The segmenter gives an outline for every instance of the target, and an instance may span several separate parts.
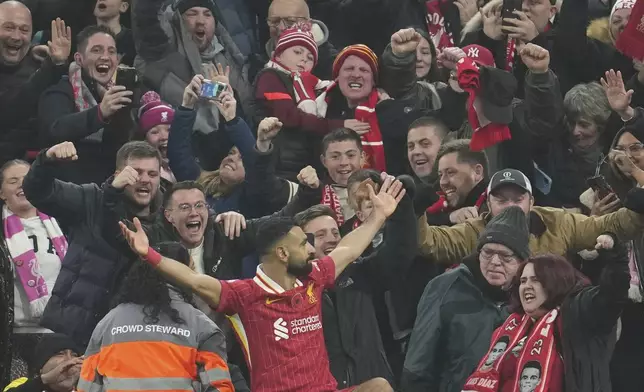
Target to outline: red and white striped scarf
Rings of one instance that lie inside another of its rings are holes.
[[[386,171],[386,166],[384,148],[383,142],[375,107],[378,102],[378,93],[375,88],[370,94],[365,102],[356,107],[355,112],[355,118],[360,121],[369,123],[371,129],[368,133],[361,135],[362,144],[366,157],[365,168],[370,168],[382,172]]]

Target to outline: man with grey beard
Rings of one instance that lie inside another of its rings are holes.
[[[23,158],[30,141],[36,140],[36,127],[29,124],[29,120],[36,117],[39,98],[44,90],[57,82],[67,70],[66,63],[71,50],[71,31],[62,20],[58,19],[51,22],[52,38],[47,47],[47,56],[41,64],[32,53],[31,43],[32,33],[32,18],[30,10],[23,4],[17,1],[8,1],[0,4],[0,117],[2,121],[0,128],[0,160],[4,161],[17,158]]]

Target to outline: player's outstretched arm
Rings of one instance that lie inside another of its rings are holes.
[[[147,236],[142,227],[138,218],[134,218],[135,231],[131,230],[122,222],[120,222],[121,230],[131,249],[144,260],[155,268],[172,283],[190,290],[199,296],[212,307],[216,308],[219,304],[221,293],[221,283],[216,279],[207,275],[199,274],[184,264],[172,259],[162,256],[149,246],[149,241]]]
[[[361,256],[364,251],[369,245],[389,216],[395,211],[398,204],[405,194],[405,190],[401,182],[390,176],[385,173],[382,173],[384,181],[379,193],[376,195],[372,186],[368,184],[370,199],[373,204],[373,211],[367,220],[361,225],[342,239],[336,248],[328,255],[334,260],[335,266],[336,278],[340,275],[347,266]]]

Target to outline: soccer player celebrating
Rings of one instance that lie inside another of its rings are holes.
[[[313,261],[314,249],[305,233],[289,218],[273,218],[259,227],[257,250],[262,259],[254,279],[227,281],[221,281],[207,275],[198,274],[182,263],[163,257],[149,246],[149,241],[138,220],[134,219],[135,231],[130,230],[121,222],[121,228],[132,250],[176,284],[190,289],[216,310],[238,317],[241,323],[236,325],[244,346],[248,351],[248,359],[251,370],[251,390],[258,392],[329,392],[337,391],[337,383],[330,373],[321,320],[321,301],[323,289],[332,287],[336,278],[346,267],[360,256],[395,209],[405,193],[402,183],[383,173],[384,182],[378,194],[369,185],[369,195],[374,211],[363,224],[345,237],[329,255]],[[344,391],[361,392],[387,392],[393,390],[386,380],[378,378]]]

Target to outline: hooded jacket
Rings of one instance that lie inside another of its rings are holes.
[[[26,198],[40,211],[56,218],[67,234],[69,241],[69,246],[50,299],[41,320],[43,326],[56,332],[63,333],[71,337],[79,344],[86,345],[95,326],[108,311],[110,299],[130,265],[130,260],[107,243],[102,233],[103,222],[110,217],[105,215],[103,206],[104,188],[110,183],[109,179],[102,188],[95,184],[78,185],[61,181],[54,177],[58,164],[46,158],[46,150],[42,150],[24,180],[23,187]],[[157,211],[160,204],[161,190],[151,204],[150,211]],[[123,203],[122,207],[130,219],[134,216],[130,208]],[[147,217],[140,217],[144,222],[154,220],[154,215]]]
[[[135,43],[138,55],[135,65],[145,83],[160,93],[163,100],[178,108],[181,104],[184,90],[195,74],[204,74],[202,63],[221,64],[225,67],[230,66],[230,82],[244,111],[250,114],[250,102],[251,92],[245,59],[223,25],[217,21],[211,50],[215,51],[213,59],[204,60],[188,32],[181,15],[172,5],[166,5],[157,0],[141,0],[134,3],[132,10]],[[218,130],[219,114],[215,106],[205,102],[197,103],[197,117],[194,129],[206,134]]]

